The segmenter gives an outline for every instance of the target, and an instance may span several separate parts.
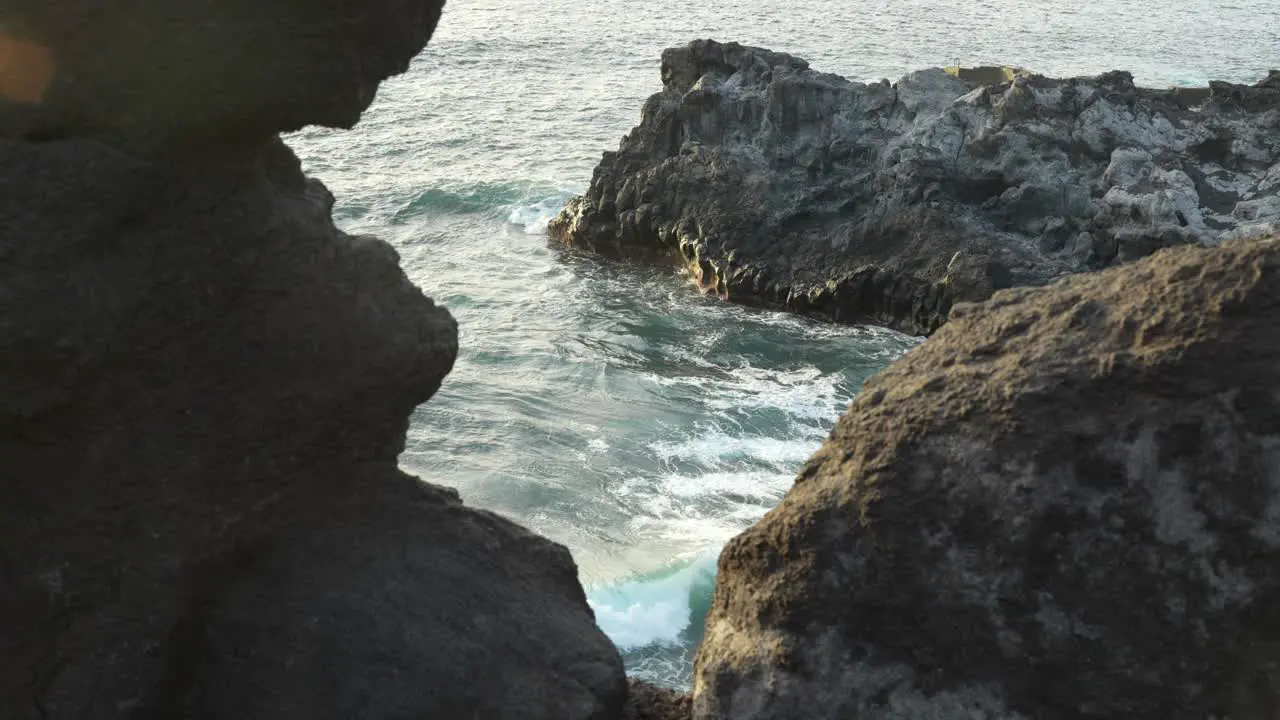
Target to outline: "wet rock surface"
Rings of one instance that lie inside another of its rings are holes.
[[[496,516],[464,507],[451,491],[423,484],[396,469],[410,413],[437,390],[458,353],[456,323],[406,278],[391,247],[375,238],[346,236],[331,222],[332,197],[275,134],[308,123],[350,125],[367,105],[379,80],[403,68],[426,41],[440,12],[440,2],[110,3],[0,1],[0,40],[51,63],[33,75],[0,77],[0,444],[0,717],[16,720],[66,718],[612,718],[622,713],[626,687],[618,652],[596,626],[567,550]]]
[[[880,323],[914,333],[930,333],[944,322],[953,302],[981,300],[1000,288],[1041,284],[1065,274],[1101,269],[1181,244],[1216,245],[1228,239],[1274,234],[1280,219],[1280,92],[1275,73],[1254,87],[1214,81],[1209,87],[1156,90],[1135,87],[1129,73],[1115,72],[1092,78],[1052,79],[1009,68],[931,69],[888,83],[862,84],[812,70],[805,61],[782,53],[704,40],[663,52],[663,90],[646,101],[640,123],[597,167],[587,194],[570,202],[550,226],[552,235],[572,245],[611,256],[678,262],[701,288],[729,300],[796,311],[839,321]]]
[[[1280,239],[1210,248],[1178,248],[1099,274],[1073,276],[1046,287],[1005,290],[984,303],[959,305],[940,332],[869,382],[778,508],[726,547],[696,671],[694,717],[756,720],[810,717],[903,718],[1274,718],[1280,709],[1280,255]]]

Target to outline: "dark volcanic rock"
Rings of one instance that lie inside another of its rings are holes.
[[[265,69],[298,104],[273,104],[253,93],[230,99],[232,84],[206,88],[244,112],[225,128],[215,118],[127,105],[141,74],[182,69],[186,54],[144,69],[128,47],[101,61],[126,73],[120,85],[69,84],[64,95],[24,95],[28,117],[80,119],[60,126],[58,138],[0,137],[0,507],[0,717],[10,720],[69,718],[613,718],[622,713],[626,686],[618,653],[596,626],[567,550],[397,471],[409,414],[436,391],[458,352],[456,324],[405,278],[393,249],[377,239],[343,235],[331,222],[332,197],[272,132],[308,122],[352,121],[369,101],[343,99],[344,82],[375,84],[419,50],[440,10],[438,1],[403,4],[405,28],[348,37],[354,73],[340,82],[322,62],[312,77]],[[255,52],[259,15],[272,7],[281,47],[324,40],[316,28],[378,28],[390,3],[334,4],[329,19],[287,13],[326,10],[323,3],[229,3],[221,16],[207,3],[130,3],[115,15],[105,3],[20,5],[0,0],[0,19],[27,11],[26,31],[68,56],[112,49],[108,28],[156,41],[149,52],[176,52],[164,33],[197,31],[242,38],[236,52]],[[209,67],[269,65],[279,47],[257,57],[206,57]],[[5,92],[24,84],[0,72]],[[296,72],[312,66],[293,57]]]
[[[306,125],[353,126],[373,99],[379,81],[405,70],[410,59],[423,47],[439,19],[443,0],[47,0],[3,0],[0,4],[0,37],[11,47],[26,48],[26,92],[7,87],[16,83],[0,81],[0,132],[42,138],[99,134],[188,137],[296,130]],[[28,101],[33,94],[41,100],[37,106]]]
[[[1043,283],[1066,273],[1103,268],[1175,244],[1215,245],[1232,237],[1262,237],[1280,225],[1280,89],[1272,79],[1253,87],[1214,82],[1209,88],[1161,90],[1135,88],[1128,73],[1058,80],[1003,68],[919,71],[897,82],[866,85],[810,70],[805,61],[780,53],[706,40],[663,53],[663,91],[646,101],[640,123],[598,166],[586,196],[572,201],[550,227],[553,236],[588,250],[624,257],[677,259],[702,288],[733,301],[784,308],[841,321],[873,321],[921,334],[939,327],[956,300],[981,300],[999,288]]]
[[[170,692],[183,717],[250,718],[595,718],[616,719],[623,691],[617,653],[595,625],[567,550],[494,515],[464,508],[453,494],[381,467],[366,472],[363,489],[330,505],[308,525],[290,528],[286,538],[238,551],[235,576],[171,637],[168,649],[183,661],[171,666],[161,688]]]
[[[1101,274],[1070,277],[1047,288],[1007,290],[983,304],[958,306],[942,331],[870,382],[778,509],[729,544],[721,557],[716,591],[695,673],[695,717],[752,720],[804,718],[1220,718],[1270,720],[1280,711],[1280,284],[1280,239],[1214,249],[1180,248]]]

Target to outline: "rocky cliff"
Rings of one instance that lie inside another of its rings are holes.
[[[778,508],[726,547],[696,669],[693,717],[739,720],[965,718],[1125,718],[1271,720],[1280,709],[1280,239],[1209,249],[1184,247],[1098,274],[1073,276],[1044,288],[1003,290],[985,303],[958,305],[940,332],[869,383]]]
[[[409,413],[437,390],[458,351],[455,322],[408,281],[385,242],[340,233],[329,218],[333,199],[318,181],[307,178],[276,133],[314,123],[345,127],[356,122],[382,79],[403,69],[429,38],[440,14],[440,0],[132,0],[0,0],[0,611],[0,717],[10,720],[68,718],[612,718],[621,713],[626,688],[618,653],[596,627],[568,551],[397,471]]]
[[[788,55],[734,44],[700,41],[662,54],[662,91],[645,102],[639,125],[598,165],[586,196],[571,201],[549,227],[553,236],[579,247],[616,257],[673,259],[687,268],[696,284],[729,300],[802,312],[840,321],[871,321],[915,333],[930,333],[944,321],[953,302],[984,299],[999,288],[1043,283],[1067,273],[1105,268],[1177,244],[1216,245],[1227,239],[1267,235],[1280,225],[1280,72],[1254,87],[1215,82],[1206,88],[1152,90],[1135,87],[1131,75],[1119,71],[1093,78],[1053,79],[1005,68],[919,71],[895,83],[862,84],[812,70],[805,61]]]

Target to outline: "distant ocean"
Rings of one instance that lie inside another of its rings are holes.
[[[686,686],[720,546],[776,503],[862,383],[918,341],[882,329],[832,326],[708,300],[670,272],[613,265],[549,245],[543,228],[566,199],[584,190],[599,156],[636,123],[643,100],[659,88],[659,52],[701,37],[758,45],[808,58],[814,68],[872,82],[932,65],[1010,64],[1060,76],[1129,69],[1140,85],[1201,85],[1211,78],[1253,83],[1280,64],[1280,0],[1151,0],[1128,3],[1016,0],[957,2],[950,0],[729,0],[698,4],[664,0],[451,0],[435,38],[407,75],[387,83],[362,125],[352,132],[308,131],[289,138],[309,171],[338,195],[337,220],[348,231],[375,234],[397,245],[410,277],[453,312],[462,326],[462,355],[440,395],[415,413],[403,467],[435,483],[456,487],[470,504],[498,511],[566,545],[574,552],[600,624],[624,651],[631,673],[666,685]]]

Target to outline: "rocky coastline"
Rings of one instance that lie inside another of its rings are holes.
[[[627,681],[618,652],[598,628],[567,549],[397,469],[411,411],[436,393],[458,353],[457,323],[408,280],[389,244],[336,229],[332,194],[304,172],[278,134],[311,124],[352,127],[384,79],[405,70],[440,21],[441,0],[141,0],[123,6],[90,0],[0,0],[0,44],[30,72],[0,74],[0,714],[6,720],[518,718],[522,720],[753,720],[805,718],[1124,718],[1273,720],[1280,707],[1280,240],[1259,238],[1275,224],[1277,77],[1255,87],[1217,85],[1191,98],[1136,89],[1123,75],[1061,82],[1023,75],[990,87],[937,70],[893,86],[856,86],[765,50],[696,43],[663,62],[668,92],[651,99],[643,122],[556,227],[573,243],[630,257],[679,255],[716,292],[849,320],[870,319],[935,336],[869,383],[778,508],[726,547],[691,695]],[[1110,223],[1070,213],[1072,188],[1098,171]],[[1076,150],[1059,148],[1058,114],[1069,89],[1082,99]],[[840,123],[865,139],[824,134],[832,103],[857,98]],[[1120,148],[1137,117],[1166,144]],[[1021,156],[1031,166],[998,181],[982,173]],[[1046,194],[1067,188],[1056,223],[1045,217]],[[1001,116],[1009,133],[952,127]],[[871,222],[888,241],[861,253]]]
[[[1103,269],[1177,245],[1215,246],[1229,240],[1274,235],[1280,222],[1280,71],[1252,87],[1215,81],[1207,87],[1158,90],[1137,87],[1125,71],[1088,78],[1053,79],[1010,68],[934,69],[913,73],[894,83],[863,84],[816,71],[800,58],[763,49],[703,40],[662,53],[662,90],[644,103],[640,123],[598,165],[586,195],[571,201],[548,228],[563,243],[607,256],[671,262],[685,269],[699,288],[731,301],[798,312],[841,322],[870,322],[921,335],[938,329],[956,302],[982,300],[1001,288],[1043,284],[1071,273]]]

